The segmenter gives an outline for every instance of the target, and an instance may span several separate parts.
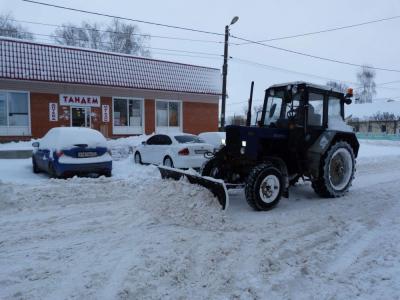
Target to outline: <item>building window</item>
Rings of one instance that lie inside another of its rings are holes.
[[[381,131],[382,133],[386,133],[387,129],[387,126],[385,125],[381,125]]]
[[[114,134],[139,134],[143,133],[143,100],[139,99],[123,98],[113,98],[113,130]]]
[[[29,122],[29,94],[26,92],[10,92],[0,91],[0,135],[30,135]]]
[[[181,115],[181,101],[160,101],[156,100],[156,123],[158,128],[165,129],[180,129],[182,124]]]

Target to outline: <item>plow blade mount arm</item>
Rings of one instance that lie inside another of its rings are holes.
[[[191,172],[173,168],[162,166],[157,166],[160,172],[163,179],[171,179],[178,180],[182,178],[182,177],[186,177],[191,184],[197,184],[202,186],[211,191],[214,196],[217,197],[218,201],[224,211],[227,209],[229,204],[229,196],[225,185],[223,180],[211,178],[212,177],[205,177],[191,173]]]

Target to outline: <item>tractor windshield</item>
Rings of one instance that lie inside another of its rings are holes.
[[[268,97],[264,125],[271,126],[275,126],[278,119],[281,124],[285,124],[285,120],[288,121],[289,119],[294,120],[300,124],[302,119],[300,103],[301,93],[296,93],[292,98],[290,102],[284,101],[284,91],[277,91],[272,95]]]

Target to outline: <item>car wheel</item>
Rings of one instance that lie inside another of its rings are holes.
[[[141,156],[139,152],[136,152],[134,155],[134,162],[137,164],[143,164],[142,161]]]
[[[172,159],[168,156],[164,158],[163,165],[171,168],[174,168],[174,165]]]
[[[32,163],[33,169],[33,173],[38,174],[36,173],[40,173],[40,170],[37,165],[36,161],[34,157],[32,157]]]

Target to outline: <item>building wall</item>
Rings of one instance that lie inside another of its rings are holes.
[[[366,133],[380,133],[395,134],[399,134],[400,125],[400,121],[390,120],[386,121],[351,121],[347,123],[354,128],[355,132]]]
[[[60,105],[59,94],[54,93],[30,92],[30,107],[31,133],[33,138],[39,138],[45,135],[50,128],[64,126],[70,126],[71,119],[70,112],[70,106],[66,106]],[[195,134],[202,132],[218,130],[218,103],[212,103],[194,102],[188,98],[182,101],[182,131]],[[105,137],[112,138],[122,137],[127,135],[114,135],[113,130],[112,105],[113,107],[112,97],[108,96],[100,96],[101,102],[99,107],[91,107],[91,128],[101,131]],[[156,124],[155,99],[144,99],[144,130],[146,134],[153,134],[156,130]],[[49,103],[57,103],[58,109],[58,121],[49,121]],[[101,105],[109,105],[110,111],[110,122],[102,122],[102,109]],[[13,136],[0,136],[0,142],[4,142],[14,140],[21,140],[21,137]],[[26,140],[32,137],[25,137]],[[81,94],[77,91],[76,94]]]
[[[151,99],[145,99],[145,134],[151,134],[155,132],[155,100]]]
[[[183,132],[195,134],[198,134],[202,132],[218,131],[218,104],[204,103],[187,102],[183,102]]]

